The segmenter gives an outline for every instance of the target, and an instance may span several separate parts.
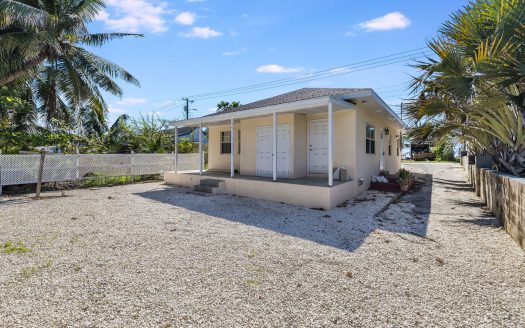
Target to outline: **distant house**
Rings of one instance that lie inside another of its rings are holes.
[[[371,89],[321,88],[306,88],[254,102],[207,116],[172,122],[177,127],[208,127],[208,168],[204,170],[202,161],[198,172],[172,172],[164,174],[166,183],[187,186],[196,186],[199,190],[224,193],[288,203],[314,208],[330,209],[368,189],[372,175],[378,175],[382,169],[394,173],[401,167],[400,141],[402,122],[386,103]]]

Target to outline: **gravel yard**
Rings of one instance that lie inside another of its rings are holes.
[[[488,214],[462,179],[464,174],[457,164],[410,164],[408,169],[420,172],[420,190],[391,203],[394,195],[367,191],[347,206],[328,211],[320,211],[277,203],[230,196],[202,196],[190,193],[188,189],[149,183],[106,188],[67,191],[67,197],[59,197],[59,193],[47,193],[42,201],[24,197],[0,198],[0,327],[163,327],[200,326],[204,327],[291,326],[414,327],[487,326],[524,327],[525,320],[525,255],[497,224],[497,220]]]

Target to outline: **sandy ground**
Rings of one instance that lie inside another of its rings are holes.
[[[420,173],[420,189],[385,208],[393,200],[390,194],[370,192],[358,197],[353,204],[325,212],[276,203],[231,196],[198,196],[183,188],[174,188],[154,183],[68,192],[65,198],[49,192],[44,200],[34,200],[28,197],[3,198],[0,202],[0,242],[23,242],[28,253],[0,251],[0,327],[177,327],[182,326],[217,327],[324,327],[380,327],[525,326],[525,255],[487,212],[463,179],[465,174],[457,164],[408,164],[409,169]]]

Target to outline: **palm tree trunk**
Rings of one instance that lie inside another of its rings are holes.
[[[42,51],[37,57],[24,63],[21,67],[14,71],[8,74],[6,77],[0,78],[0,86],[3,86],[14,81],[21,76],[26,72],[31,69],[35,67],[41,63],[47,58],[48,52],[46,51]]]

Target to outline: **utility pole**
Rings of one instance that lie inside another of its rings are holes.
[[[190,112],[189,104],[194,102],[194,100],[190,100],[189,98],[185,97],[184,97],[181,99],[187,103],[185,104],[184,109],[185,119],[189,119],[189,110]]]
[[[401,158],[402,158],[403,154],[404,143],[403,140],[403,130],[404,126],[403,126],[400,132],[399,146]],[[400,107],[400,117],[403,125],[404,125],[403,116],[403,102],[401,102]]]

